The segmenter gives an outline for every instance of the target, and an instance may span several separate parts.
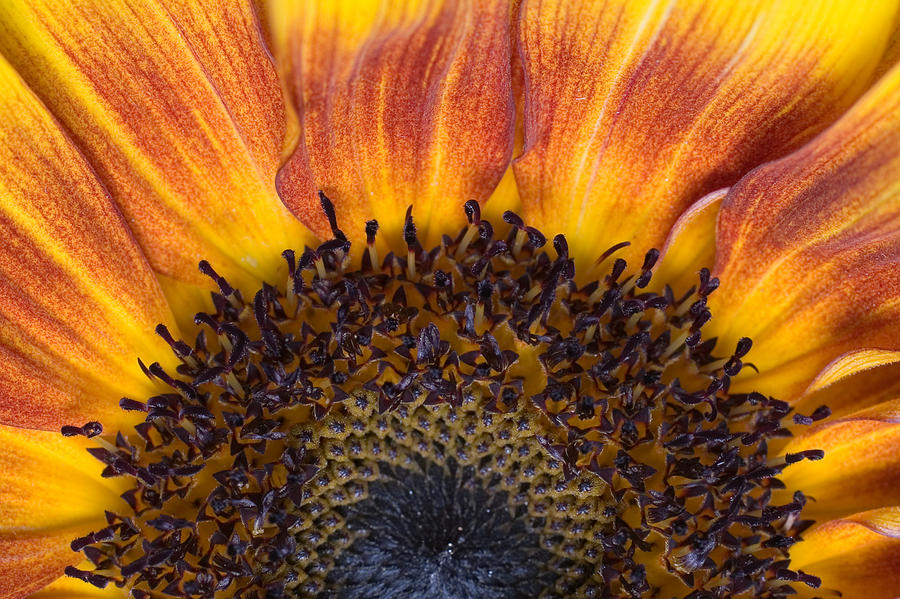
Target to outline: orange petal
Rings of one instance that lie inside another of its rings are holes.
[[[896,8],[894,1],[872,6],[851,0],[811,6],[803,0],[730,3],[675,1],[525,0],[521,13],[520,40],[525,72],[525,154],[514,163],[526,217],[548,233],[560,231],[570,234],[569,248],[588,263],[615,242],[633,242],[622,255],[632,263],[652,247],[661,247],[670,228],[683,211],[708,192],[731,184],[752,167],[794,149],[843,112],[866,87],[886,45]]]
[[[892,505],[900,505],[900,400],[891,400],[837,419],[831,420],[812,429],[794,431],[798,436],[785,446],[784,453],[791,453],[811,449],[824,449],[825,457],[819,461],[804,461],[790,466],[784,471],[783,478],[789,489],[799,489],[815,499],[803,514],[818,520],[836,518],[860,511]]]
[[[118,496],[121,491],[116,482],[99,477],[103,465],[85,452],[87,441],[67,438],[56,432],[32,431],[0,426],[0,509],[0,598],[23,597],[43,587],[62,575],[66,565],[77,564],[82,558],[68,547],[72,540],[104,525],[104,509],[112,509],[123,503]]]
[[[841,417],[854,412],[900,396],[900,363],[896,363],[858,372],[803,397],[794,406],[799,413],[810,413],[819,406],[826,405],[831,409],[833,417]]]
[[[823,589],[838,589],[846,599],[896,599],[900,590],[900,508],[893,507],[857,514],[843,519],[826,522],[804,534],[804,541],[791,548],[792,565],[821,578]]]
[[[44,535],[39,536],[17,535],[13,538],[0,537],[0,595],[0,599],[17,599],[30,596],[32,592],[39,590],[63,575],[64,568],[78,561],[78,557],[68,548],[71,540],[90,531],[86,529],[80,533],[73,531],[60,533],[52,536]]]
[[[719,213],[716,272],[722,285],[711,297],[711,333],[719,335],[725,347],[731,347],[740,335],[754,339],[754,349],[748,357],[763,372],[761,376],[746,378],[736,389],[754,387],[787,400],[798,397],[825,367],[824,382],[833,383],[840,376],[896,360],[900,342],[900,184],[900,69],[896,67],[830,129],[790,156],[757,169],[732,188]]]
[[[285,68],[284,77],[301,119],[302,137],[279,177],[280,192],[295,214],[321,236],[331,236],[315,192],[321,188],[336,204],[339,224],[353,240],[363,239],[364,220],[377,217],[382,231],[379,237],[405,249],[400,235],[407,205],[414,205],[420,241],[434,242],[444,233],[455,234],[464,222],[462,204],[470,199],[486,202],[508,167],[513,141],[514,111],[510,80],[508,4],[498,0],[426,1],[296,2],[273,2],[269,16],[276,58]]]
[[[276,73],[264,48],[249,4],[241,1],[201,3],[183,1],[163,7],[154,2],[80,0],[72,2],[7,2],[0,23],[0,51],[69,131],[121,209],[155,270],[185,281],[204,281],[196,266],[202,257],[240,284],[242,276],[256,288],[260,277],[271,277],[282,262],[279,253],[287,247],[302,246],[309,235],[280,202],[273,186],[284,132],[284,110]]]
[[[49,114],[2,57],[0,60],[0,239],[0,362],[0,422],[19,426],[58,429],[63,424],[82,424],[91,419],[111,424],[123,416],[117,402],[124,393],[144,396],[153,389],[136,364],[137,355],[157,360],[172,353],[154,333],[156,323],[172,321],[171,313],[153,274],[114,205],[78,151],[68,141]]]

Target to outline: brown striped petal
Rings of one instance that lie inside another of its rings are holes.
[[[818,4],[813,10],[804,0],[751,2],[550,0],[524,0],[520,16],[520,44],[525,76],[525,152],[514,164],[526,218],[544,230],[570,234],[569,249],[588,263],[614,243],[631,241],[623,256],[635,262],[651,247],[661,247],[670,228],[682,212],[708,192],[730,185],[753,166],[787,153],[837,117],[867,88],[886,44],[897,7],[892,1],[872,6],[851,0]]]
[[[711,298],[712,332],[720,336],[724,347],[731,347],[739,336],[753,337],[755,347],[748,357],[763,374],[746,378],[736,389],[753,387],[789,400],[808,390],[822,387],[852,373],[896,360],[900,351],[900,177],[900,67],[896,67],[832,127],[794,154],[755,170],[730,190],[719,212],[716,271],[722,285]]]
[[[57,429],[64,424],[83,425],[87,420],[117,421],[123,415],[117,404],[122,394],[146,395],[154,390],[137,366],[137,356],[159,359],[171,353],[153,331],[158,322],[171,322],[171,313],[153,274],[118,211],[86,163],[42,105],[5,61],[0,58],[0,239],[0,371],[0,422],[18,426]]]
[[[788,488],[801,490],[816,500],[809,503],[803,515],[818,520],[837,518],[865,510],[900,504],[900,400],[894,399],[840,418],[831,420],[810,430],[794,431],[798,435],[784,448],[784,453],[793,453],[811,449],[824,449],[825,457],[819,461],[803,461],[788,467],[782,477]]]
[[[792,565],[821,578],[823,589],[838,589],[846,599],[896,599],[900,585],[900,508],[892,507],[862,513],[825,523],[804,534],[805,540],[791,549]],[[823,596],[823,592],[816,592],[816,596]]]
[[[59,433],[18,429],[0,425],[0,508],[0,599],[23,597],[43,587],[63,574],[64,567],[82,559],[70,549],[71,540],[104,526],[103,509],[115,507],[123,502],[118,496],[124,489],[117,486],[116,482],[100,478],[102,464],[85,452],[86,443],[63,437]]]
[[[464,222],[462,204],[469,199],[486,202],[506,170],[512,152],[514,115],[510,78],[508,4],[494,0],[316,2],[272,2],[269,16],[276,60],[284,66],[284,77],[298,114],[300,126],[297,148],[280,173],[279,188],[284,199],[298,217],[321,236],[330,236],[329,226],[320,209],[316,191],[321,188],[336,204],[338,223],[353,240],[363,239],[364,220],[378,218],[383,238],[403,248],[401,234],[406,208],[412,204],[421,242],[435,242],[442,233],[455,233]]]
[[[287,247],[302,246],[309,235],[280,202],[273,186],[284,133],[284,109],[277,75],[263,45],[249,4],[236,0],[209,3],[183,2],[160,4],[151,0],[78,0],[71,2],[30,2],[11,0],[4,2],[0,24],[0,51],[67,129],[121,209],[155,270],[190,283],[204,280],[196,265],[204,257],[234,280],[271,277],[281,263],[280,252]]]

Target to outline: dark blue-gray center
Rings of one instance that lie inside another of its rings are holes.
[[[415,470],[379,463],[380,479],[369,483],[369,498],[342,509],[348,527],[356,538],[338,557],[329,577],[331,596],[343,599],[481,599],[524,599],[538,596],[552,578],[544,567],[550,560],[549,554],[540,548],[540,536],[533,530],[527,514],[511,511],[507,492],[491,490],[490,485],[476,476],[472,467],[462,467],[451,461],[445,466],[423,461]]]

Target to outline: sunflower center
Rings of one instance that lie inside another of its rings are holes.
[[[543,249],[547,238],[510,212],[503,216],[510,230],[499,239],[474,202],[466,203],[469,226],[429,251],[421,247],[409,212],[404,230],[406,252],[379,260],[375,246],[377,222],[366,223],[368,242],[359,268],[352,267],[347,238],[338,228],[330,202],[321,196],[335,238],[300,255],[285,251],[290,276],[284,288],[266,284],[248,301],[204,261],[200,268],[218,284],[213,312],[195,316],[200,331],[192,345],[158,328],[182,363],[174,374],[153,363],[145,372],[171,389],[145,401],[122,399],[122,408],[146,413],[144,423],[108,439],[94,422],[62,431],[96,438],[101,444],[91,452],[107,465],[104,475],[129,477],[133,484],[119,513],[107,512],[108,526],[72,543],[87,563],[66,573],[102,587],[113,582],[134,596],[245,597],[782,597],[793,593],[796,582],[817,586],[817,579],[790,569],[789,548],[808,523],[798,517],[806,498],[798,491],[785,504],[772,501],[781,469],[800,459],[819,459],[821,451],[771,459],[767,442],[788,434],[791,412],[787,404],[761,394],[729,394],[730,379],[740,371],[751,343],[744,338],[728,357],[714,356],[715,340],[702,340],[701,327],[710,317],[705,300],[718,283],[703,269],[697,286],[677,296],[668,286],[658,293],[647,290],[658,252],[651,249],[637,274],[627,276],[624,260],[614,260],[605,278],[578,287],[564,236],[553,238],[554,257]],[[828,414],[822,410],[792,421],[807,423]]]
[[[548,576],[534,565],[551,558],[551,553],[540,549],[539,536],[525,519],[509,512],[508,492],[492,490],[471,466],[461,466],[452,458],[445,466],[409,455],[410,463],[404,466],[379,463],[378,478],[368,484],[368,498],[339,510],[345,519],[347,530],[357,539],[338,555],[326,581],[326,588],[333,588],[340,597],[371,597],[476,598],[488,595],[494,597],[536,597],[546,585]]]

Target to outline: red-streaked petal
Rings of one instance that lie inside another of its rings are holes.
[[[824,377],[832,384],[837,374],[847,374],[896,360],[900,346],[900,177],[900,67],[895,68],[833,126],[796,153],[753,171],[732,188],[719,213],[716,272],[722,284],[709,303],[714,316],[710,329],[729,349],[740,336],[752,337],[755,346],[748,357],[763,374],[746,378],[735,389],[754,387],[787,400],[798,397],[829,364],[831,368]]]
[[[259,26],[250,2],[222,1],[202,4],[189,0],[166,0],[164,6],[184,36],[216,91],[233,118],[236,128],[249,149],[261,175],[271,183],[280,165],[280,155],[284,142],[286,113],[280,85],[269,55],[261,45]]]
[[[796,430],[797,437],[787,444],[783,453],[792,453],[812,449],[822,449],[826,456],[820,461],[803,461],[787,467],[782,478],[790,489],[799,489],[815,499],[804,511],[804,515],[818,520],[837,518],[865,510],[900,504],[900,400],[894,399],[805,430]]]
[[[123,417],[117,401],[125,394],[145,395],[154,390],[137,366],[137,356],[161,360],[171,352],[153,331],[156,323],[172,321],[171,313],[153,274],[118,211],[77,150],[68,141],[49,114],[5,61],[0,58],[0,239],[0,363],[0,422],[18,426],[57,429],[64,424],[83,424],[90,419],[112,424]]]
[[[30,596],[33,592],[41,589],[63,575],[64,568],[79,560],[69,547],[71,540],[90,531],[86,529],[81,531],[60,531],[53,535],[32,536],[27,534],[19,535],[9,538],[0,535],[0,599],[18,599]]]
[[[521,12],[520,39],[525,71],[525,153],[514,165],[527,219],[543,230],[570,234],[569,248],[587,263],[616,242],[633,242],[622,255],[634,262],[652,246],[660,247],[678,216],[706,193],[731,184],[750,168],[794,149],[841,114],[866,88],[885,47],[897,7],[891,2],[872,7],[850,0],[819,5],[812,11],[807,2],[775,0],[740,3],[572,0],[524,0]]]
[[[123,490],[115,482],[99,477],[103,465],[85,452],[87,442],[64,437],[57,432],[35,431],[0,426],[0,509],[0,598],[22,597],[41,588],[63,574],[64,566],[80,562],[82,557],[70,550],[71,540],[104,526],[103,509],[116,507],[123,503],[118,494]]]
[[[803,535],[805,540],[791,549],[792,565],[821,578],[823,589],[838,589],[846,599],[896,599],[900,590],[900,507],[891,507],[858,514],[843,519],[826,522]]]
[[[506,170],[512,151],[514,116],[510,79],[508,3],[495,0],[389,2],[377,0],[357,2],[287,2],[273,2],[269,17],[276,58],[285,67],[284,78],[294,100],[302,128],[298,146],[279,176],[280,192],[295,214],[321,236],[331,236],[315,192],[321,188],[336,204],[339,224],[353,240],[363,239],[363,221],[376,217],[382,229],[380,237],[403,248],[401,233],[406,207],[412,204],[421,242],[435,242],[442,233],[455,233],[465,221],[461,206],[469,199],[486,202]]]
[[[273,186],[284,130],[284,111],[277,75],[263,45],[249,3],[237,1],[167,5],[150,2],[76,0],[72,2],[7,2],[0,23],[0,51],[68,130],[121,209],[155,270],[185,281],[204,281],[196,266],[202,257],[233,278],[254,275],[247,284],[258,285],[258,277],[271,277],[281,264],[280,251],[308,240],[308,233],[280,202]]]

